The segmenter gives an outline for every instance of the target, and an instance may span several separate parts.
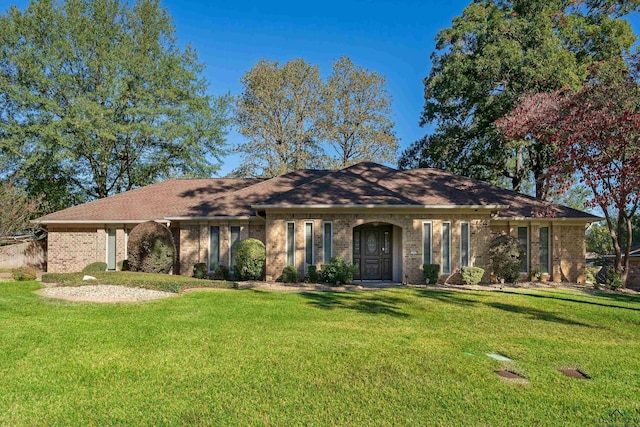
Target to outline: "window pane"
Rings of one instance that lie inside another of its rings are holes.
[[[540,273],[549,273],[550,267],[549,239],[549,227],[540,227],[539,231],[540,243],[540,259],[539,257],[540,265]]]
[[[294,261],[295,247],[295,234],[294,236],[295,227],[294,223],[287,223],[287,265],[294,265],[295,259]]]
[[[450,274],[451,270],[451,223],[443,223],[442,226],[442,274]]]
[[[432,227],[431,223],[424,223],[423,226],[423,264],[432,264],[432,242],[431,244],[432,236]]]
[[[323,259],[324,263],[329,263],[332,257],[333,249],[332,223],[324,223],[324,230],[323,255]]]
[[[359,255],[360,253],[360,231],[354,231],[353,244],[354,242],[354,254]]]
[[[220,258],[220,250],[219,227],[217,226],[210,226],[210,239],[209,262],[209,270],[214,271],[219,266]]]
[[[461,266],[469,266],[469,223],[461,223]]]
[[[230,254],[231,259],[230,260],[230,270],[234,270],[233,269],[235,265],[235,243],[239,242],[240,240],[240,227],[236,226],[231,226],[230,229],[230,243],[231,247]]]
[[[521,260],[520,273],[528,273],[528,261],[529,257],[528,248],[528,227],[518,227],[518,238],[520,249],[523,255]]]
[[[314,264],[313,255],[313,223],[306,223],[305,226],[305,269],[306,271],[306,266]]]

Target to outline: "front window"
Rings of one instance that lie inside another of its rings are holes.
[[[305,272],[308,265],[314,265],[313,242],[313,223],[307,222],[305,225]]]
[[[549,242],[550,238],[549,227],[540,227],[539,231],[539,235],[540,245],[539,252],[540,272],[547,275],[550,271],[550,246]]]
[[[426,221],[423,225],[423,239],[422,243],[423,249],[423,264],[432,264],[432,224]]]
[[[241,228],[238,226],[231,226],[230,229],[230,270],[233,270],[235,266],[235,253],[236,249],[235,244],[240,241],[240,232]]]
[[[441,265],[442,274],[451,274],[451,223],[445,221],[442,225],[442,267]]]
[[[460,230],[460,266],[469,266],[470,262],[470,228],[468,222],[462,222]]]
[[[214,272],[219,265],[220,261],[220,231],[219,226],[210,226],[210,235],[209,266],[209,271]]]
[[[287,266],[295,266],[295,223],[291,222],[287,222],[286,243],[286,260]]]
[[[528,273],[528,263],[529,255],[528,250],[529,246],[528,237],[528,227],[518,227],[518,238],[520,249],[522,255],[520,269],[520,273]]]
[[[324,263],[328,264],[333,256],[333,231],[331,222],[325,222],[323,226],[324,227],[323,234],[323,259]]]

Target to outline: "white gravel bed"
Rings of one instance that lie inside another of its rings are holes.
[[[178,295],[174,293],[138,288],[108,285],[85,285],[87,286],[67,287],[47,287],[37,292],[43,296],[74,301],[97,302],[109,303],[120,302],[135,302],[160,299]]]

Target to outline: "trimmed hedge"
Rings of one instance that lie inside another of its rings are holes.
[[[230,280],[230,273],[228,268],[224,265],[219,265],[215,270],[211,276],[212,280],[226,280],[224,281]]]
[[[485,272],[485,270],[479,267],[465,266],[461,267],[461,271],[462,279],[465,284],[472,285],[476,285],[481,282]]]
[[[103,262],[94,262],[82,268],[82,272],[88,273],[103,272],[107,270],[107,263]]]
[[[235,253],[235,266],[233,266],[234,272],[238,279],[243,280],[262,280],[266,257],[266,251],[264,243],[258,239],[248,238],[235,243],[234,247]]]
[[[132,230],[129,236],[127,250],[128,248],[128,258],[130,270],[135,272],[158,273],[169,273],[171,270],[175,261],[176,253],[176,247],[170,230],[165,226],[154,221],[149,221],[137,225]]]
[[[85,273],[46,273],[42,275],[42,282],[47,283],[55,283],[65,286],[80,286],[90,284],[101,284],[150,289],[163,291],[177,293],[189,288],[229,288],[233,287],[233,283],[225,281],[216,281],[197,279],[190,277],[175,275],[135,272],[101,272],[92,274],[98,280],[89,282],[81,280]]]
[[[440,270],[440,264],[423,264],[423,282],[426,284],[437,284],[439,278]]]
[[[196,263],[193,267],[193,273],[192,277],[199,279],[203,279],[207,278],[208,271],[208,267],[206,263]]]
[[[20,267],[12,270],[12,276],[15,281],[31,281],[36,279],[36,270],[31,267]]]
[[[318,283],[319,281],[319,274],[315,265],[308,265],[307,268],[308,274],[308,278],[310,283]]]
[[[492,269],[495,276],[499,279],[503,279],[507,283],[512,283],[516,282],[520,275],[521,257],[523,256],[518,239],[512,236],[503,234],[498,236],[491,241],[489,249],[489,257],[491,261]]]
[[[345,262],[341,257],[335,257],[331,259],[329,264],[323,264],[320,273],[320,280],[324,283],[328,283],[334,285],[342,283],[353,283],[353,277],[357,270],[356,266]]]
[[[282,277],[282,281],[285,283],[297,283],[298,281],[298,274],[297,269],[293,266],[287,266],[283,268]]]

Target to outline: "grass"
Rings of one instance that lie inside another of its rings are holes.
[[[35,294],[39,283],[0,282],[0,425],[444,425],[594,425],[615,408],[640,417],[637,387],[640,381],[640,298],[621,294],[589,295],[577,291],[457,292],[426,289],[397,289],[367,292],[323,292],[279,293],[254,290],[226,290],[188,293],[180,297],[143,304],[90,304],[46,299]],[[560,367],[578,367],[593,378],[587,381],[567,378],[555,370]],[[505,367],[525,375],[527,382],[507,382],[492,371]],[[493,351],[514,359],[506,364],[483,356]]]
[[[87,273],[83,272],[75,273],[46,273],[42,275],[42,281],[46,283],[57,283],[66,286],[78,286],[94,284],[122,285],[123,286],[144,288],[177,293],[189,288],[223,288],[232,287],[233,283],[231,282],[207,280],[177,275],[159,274],[132,272],[97,272]],[[95,277],[97,281],[84,281],[82,280],[85,275],[89,275]]]

